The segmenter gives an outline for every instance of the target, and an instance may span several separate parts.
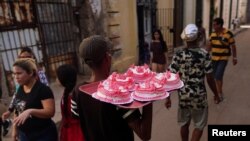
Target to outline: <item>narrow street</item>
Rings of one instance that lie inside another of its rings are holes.
[[[244,30],[236,36],[236,42],[238,54],[238,64],[235,66],[233,66],[231,60],[228,65],[225,73],[224,82],[224,90],[225,100],[218,105],[214,104],[213,96],[209,88],[208,90],[209,112],[209,119],[208,124],[250,124],[250,114],[249,110],[250,106],[250,97],[249,95],[250,87],[247,85],[250,84],[250,74],[249,76],[250,68],[250,64],[248,64],[250,59],[250,54],[249,56],[250,49],[249,44],[250,30]],[[178,104],[177,93],[173,92],[171,96],[172,104],[172,108],[168,110],[164,107],[164,100],[155,102],[154,103],[152,134],[152,141],[179,141],[181,140],[179,131],[179,127],[177,123],[177,110]],[[56,81],[50,85],[54,92],[56,99],[56,114],[53,119],[57,122],[61,119],[60,111],[60,99],[62,95],[62,89]],[[205,128],[201,141],[207,141],[207,128]],[[3,141],[11,141],[11,131],[7,136],[3,138]],[[141,141],[137,136],[135,141]],[[191,135],[192,128],[191,127],[190,134]]]
[[[236,36],[237,53],[238,59],[238,64],[235,66],[233,66],[231,60],[229,62],[225,72],[224,81],[224,88],[225,101],[224,101],[218,105],[214,104],[213,96],[209,88],[208,91],[209,115],[208,124],[224,125],[227,124],[231,125],[234,124],[240,125],[243,124],[250,124],[250,114],[249,110],[250,106],[250,98],[249,94],[250,88],[249,86],[250,82],[250,76],[249,74],[250,70],[250,66],[249,62],[250,58],[249,52],[250,52],[249,44],[250,30],[244,30]],[[177,123],[177,113],[178,101],[177,94],[175,91],[171,96],[172,104],[172,108],[168,110],[164,107],[164,100],[155,102],[154,105],[154,110],[152,132],[152,141],[180,141],[181,139],[179,130],[181,130]],[[201,141],[207,141],[207,128],[205,128]],[[192,130],[194,128],[190,128],[190,137]],[[141,141],[137,137],[136,141]]]

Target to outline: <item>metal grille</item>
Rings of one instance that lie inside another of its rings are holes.
[[[24,29],[21,29],[8,31],[0,32],[0,36],[1,52],[3,64],[3,67],[5,71],[10,72],[12,68],[12,65],[18,56],[18,52],[21,47],[30,47],[33,51],[36,56],[38,63],[42,62],[42,58],[41,45],[39,34],[37,28],[28,28]]]
[[[36,7],[38,15],[38,23],[40,31],[40,33],[42,36],[43,45],[45,54],[44,55],[44,61],[46,62],[46,66],[48,69],[50,76],[50,78],[55,78],[55,71],[58,66],[62,64],[72,64],[76,65],[77,60],[76,59],[76,50],[74,46],[74,43],[75,39],[73,35],[72,24],[72,20],[71,18],[73,13],[72,13],[70,4],[66,3],[67,2],[62,2],[62,0],[54,0],[50,2],[45,2],[41,0],[36,3]]]
[[[7,79],[8,83],[12,83],[11,76],[12,65],[17,58],[20,48],[25,47],[30,47],[33,51],[39,64],[42,64],[46,70],[47,76],[51,80],[56,77],[55,75],[55,71],[58,66],[62,64],[72,64],[76,65],[76,50],[74,45],[75,39],[72,28],[72,9],[70,3],[66,0],[30,0],[22,1],[10,0],[1,0],[0,3],[0,56],[2,62],[1,67]]]

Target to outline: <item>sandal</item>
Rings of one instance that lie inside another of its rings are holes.
[[[219,96],[214,96],[214,102],[215,104],[219,104],[221,101]]]

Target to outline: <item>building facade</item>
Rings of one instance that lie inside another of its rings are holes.
[[[102,35],[110,39],[114,46],[113,50],[114,52],[112,66],[112,71],[123,72],[132,64],[139,65],[145,63],[144,58],[144,53],[145,43],[150,43],[153,30],[160,29],[163,33],[164,39],[167,43],[170,58],[176,47],[184,45],[180,37],[183,27],[190,23],[194,23],[198,19],[203,19],[203,26],[206,30],[207,36],[212,30],[212,22],[215,17],[222,17],[225,21],[225,28],[233,29],[232,22],[233,18],[239,18],[240,23],[246,23],[248,18],[247,12],[248,0],[151,0],[46,0],[48,1],[40,0],[16,3],[15,1],[7,0],[2,0],[0,8],[0,38],[1,64],[2,74],[7,80],[11,71],[11,67],[18,55],[18,50],[22,47],[31,47],[37,56],[38,62],[43,65],[50,79],[54,81],[55,75],[55,70],[59,65],[68,63],[73,64],[78,68],[79,72],[87,75],[91,73],[88,68],[80,58],[78,54],[78,47],[83,38],[96,34]]]

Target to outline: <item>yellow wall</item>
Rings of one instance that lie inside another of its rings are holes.
[[[170,33],[169,29],[174,27],[174,16],[173,18],[174,12],[174,0],[158,0],[157,3],[157,15],[158,13],[157,20],[157,26],[161,31],[163,35],[163,37],[166,42],[168,47],[168,51],[169,53],[173,52],[173,35],[175,34]]]
[[[117,72],[122,72],[126,71],[128,67],[132,64],[137,64],[138,60],[138,44],[137,25],[136,4],[136,0],[109,0],[111,5],[113,4],[113,7],[111,7],[112,10],[112,8],[120,12],[119,13],[114,19],[118,24],[119,22],[119,27],[116,27],[118,33],[120,37],[118,41],[118,47],[122,49],[119,51],[114,55],[113,60],[112,70],[119,71]]]
[[[174,8],[174,1],[172,0],[158,0],[157,3],[157,8]]]
[[[195,10],[196,6],[196,1],[194,0],[187,0],[185,1],[184,2],[184,16],[183,25],[184,23],[183,27],[184,27],[188,24],[193,23],[194,25],[195,21],[195,17],[196,13],[195,15],[196,9]]]
[[[247,14],[246,16],[247,11],[246,13],[247,9],[247,4],[248,0],[240,0],[239,3],[239,8],[238,17],[240,18],[240,22],[243,23],[247,22],[246,21],[246,18]]]
[[[206,32],[206,37],[210,36],[209,35],[209,24],[210,18],[209,20],[210,16],[210,0],[206,0],[204,1],[203,2],[203,27],[205,28]],[[216,10],[219,11],[219,9]]]

